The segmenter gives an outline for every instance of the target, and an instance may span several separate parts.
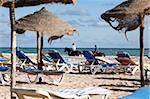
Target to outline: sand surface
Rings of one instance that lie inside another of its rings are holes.
[[[23,88],[30,88],[43,89],[56,91],[61,89],[70,88],[76,88],[93,87],[100,87],[109,89],[113,92],[112,93],[109,98],[110,99],[117,99],[117,97],[121,96],[125,96],[131,93],[135,90],[140,87],[140,77],[139,73],[135,73],[137,74],[131,76],[130,74],[121,73],[119,74],[108,73],[104,74],[99,73],[95,75],[93,75],[89,73],[81,73],[75,72],[77,73],[73,73],[65,74],[65,75],[64,79],[61,85],[58,86],[51,84],[50,83],[47,78],[48,77],[43,78],[43,82],[45,83],[39,84],[28,84],[25,78],[26,76],[25,74],[18,76],[17,77],[17,82],[16,87]],[[7,86],[0,85],[0,99],[10,99],[10,87],[9,85]],[[150,62],[145,56],[145,63],[149,63]],[[107,57],[105,58],[110,59],[114,61],[114,57]],[[134,60],[137,61],[140,59],[137,57],[133,57]],[[85,60],[79,59],[83,61]]]

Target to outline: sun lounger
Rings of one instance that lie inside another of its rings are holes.
[[[122,66],[126,67],[126,70],[127,72],[130,71],[132,75],[136,73],[135,72],[139,70],[139,64],[132,60],[129,54],[129,53],[121,51],[117,52],[117,57],[115,58]]]
[[[38,64],[34,62],[26,55],[25,55],[23,51],[17,50],[16,53],[17,56],[23,65],[26,64],[36,65]]]
[[[10,68],[11,65],[10,60],[4,56],[5,55],[0,54],[0,83],[1,81],[2,85],[6,85],[10,83],[10,77],[8,77],[8,74],[10,74],[11,66]]]
[[[0,66],[0,80],[3,86],[4,85],[9,85],[10,83],[10,77],[11,67],[9,66]],[[16,75],[20,75],[21,74],[20,69],[21,71],[20,67],[17,66],[16,69]]]
[[[69,61],[68,62],[63,58],[59,52],[55,51],[52,51],[47,54],[52,58],[54,63],[56,63],[54,65],[58,71],[62,71],[62,70],[69,73],[69,72],[73,72],[74,70],[78,70],[78,65],[80,65],[80,63],[79,62],[75,62]]]
[[[0,66],[11,65],[11,61],[8,57],[4,56],[1,52],[0,57]]]
[[[10,57],[8,57],[4,56],[1,52],[0,54],[0,62],[10,62],[11,61]]]
[[[31,69],[26,69],[28,70],[23,70],[23,72],[27,73],[28,79],[28,83],[37,83],[40,77],[44,77],[42,76],[48,77],[48,80],[51,81],[47,83],[49,83],[57,85],[60,85],[62,82],[64,78],[65,72],[61,71],[57,71],[51,70],[47,71],[49,70],[45,70]],[[34,80],[32,76],[34,75]]]
[[[119,99],[150,99],[150,87],[143,87],[136,90],[136,91],[131,94],[124,97],[120,97]]]
[[[44,60],[49,62],[53,62],[53,61],[49,55],[47,54],[43,54],[43,58]]]
[[[17,66],[16,69],[17,70],[16,74],[17,76],[21,74],[26,74],[26,81],[29,83],[37,83],[40,77],[47,77],[49,81],[48,83],[51,84],[60,85],[62,83],[65,73],[66,72],[60,71],[49,70],[45,70],[31,69],[32,68],[25,69]],[[10,72],[11,68],[7,66],[0,66],[0,80],[2,84],[2,85],[9,84],[10,82]]]
[[[29,56],[25,55],[25,53],[23,51],[18,50],[16,51],[16,54],[20,61],[19,64],[20,64],[20,67],[23,67],[23,68],[33,68],[33,69],[37,69],[38,68],[38,65],[37,62],[33,61],[33,59],[32,59]],[[42,69],[44,69],[44,70],[48,70],[49,68],[52,64],[51,63],[43,60],[42,60],[43,61],[43,66]],[[35,59],[37,61],[37,60]],[[51,68],[50,69],[51,69]]]
[[[93,52],[87,51],[83,51],[83,54],[86,60],[87,60],[85,64],[84,65],[80,65],[84,68],[80,71],[83,71],[85,69],[89,69],[92,74],[95,74],[97,72],[107,72],[108,69],[113,69],[113,72],[118,65],[119,67],[119,64],[115,63],[107,63],[103,61],[100,61],[96,58],[95,57],[92,53]]]
[[[115,60],[115,62],[111,60],[106,58],[107,57],[103,57],[95,56],[96,59],[109,64],[113,63],[112,64],[117,62]]]
[[[150,65],[148,69],[147,67],[145,70],[145,79],[146,81],[150,81]]]
[[[3,86],[4,85],[9,83],[9,81],[10,80],[6,79],[5,75],[6,76],[5,74],[9,74],[10,72],[10,68],[6,66],[0,66],[0,80]]]
[[[25,96],[28,96],[32,98],[32,99],[36,97],[36,98],[49,99],[107,99],[108,97],[111,93],[111,91],[110,90],[98,87],[86,87],[88,88],[84,88],[70,89],[63,89],[56,92],[55,92],[51,90],[45,90],[29,89],[17,88],[13,88],[11,91],[14,93],[16,93],[19,99],[25,99]]]
[[[7,60],[1,57],[0,58],[0,62],[3,62],[7,61]]]

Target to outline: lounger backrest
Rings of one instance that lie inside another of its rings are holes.
[[[48,53],[55,63],[57,63],[59,60],[59,63],[65,63],[64,59],[62,57],[59,53],[60,52],[50,52]]]
[[[98,61],[92,53],[93,52],[87,51],[83,51],[83,54],[86,59],[90,64],[97,65],[99,64]],[[94,62],[94,63],[93,64],[93,62]]]
[[[11,89],[11,92],[16,93],[19,99],[26,99],[26,98],[24,98],[26,96],[28,97],[28,99],[52,99],[51,95],[48,93],[48,91],[45,90],[36,90],[36,89],[19,89],[19,88],[17,89],[17,88],[13,88],[13,89]],[[23,97],[23,98],[22,98]]]
[[[35,63],[27,56],[21,51],[17,50],[16,53],[17,57],[23,62],[26,61],[27,64],[32,63],[34,65],[36,65],[36,63]]]
[[[118,51],[117,53],[117,57],[120,58],[130,58],[130,56],[128,52]]]
[[[43,59],[49,62],[52,62],[53,61],[49,55],[47,54],[43,54]]]
[[[118,51],[117,54],[117,58],[114,58],[123,65],[137,65],[130,57],[129,53],[128,52]]]
[[[132,59],[128,58],[114,58],[123,65],[137,65]]]

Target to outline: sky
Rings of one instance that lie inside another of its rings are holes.
[[[76,33],[72,36],[64,36],[63,38],[53,41],[51,45],[47,42],[48,38],[44,36],[44,47],[50,48],[51,47],[71,47],[72,43],[75,43],[78,48],[93,48],[95,44],[100,48],[139,48],[139,29],[137,29],[133,31],[127,33],[128,41],[125,37],[123,32],[119,32],[111,28],[105,21],[100,18],[100,15],[106,11],[114,7],[119,4],[126,0],[77,0],[76,4],[75,5],[71,4],[67,5],[61,4],[47,4],[31,7],[27,7],[19,8],[15,9],[16,19],[18,19],[22,17],[32,13],[44,7],[55,14],[57,16],[70,24],[78,30],[78,33]],[[9,17],[9,9],[1,7],[0,10],[0,47],[10,47],[11,41]],[[37,33],[28,31],[24,34],[17,34],[17,46],[20,47],[36,47],[36,34]],[[150,39],[149,41],[150,33],[149,35],[150,27],[150,17],[145,17],[145,23],[144,38],[145,48],[150,48]]]

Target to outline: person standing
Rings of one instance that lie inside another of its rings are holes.
[[[72,44],[72,50],[75,51],[76,51],[76,46],[73,42]]]
[[[97,50],[97,45],[94,45],[95,48],[94,49],[95,53]]]

